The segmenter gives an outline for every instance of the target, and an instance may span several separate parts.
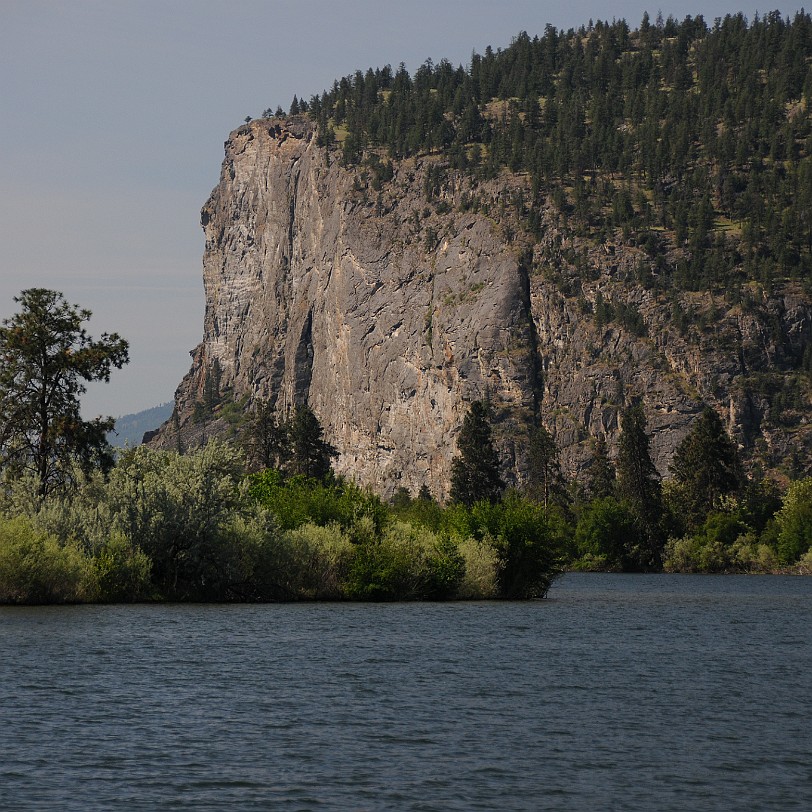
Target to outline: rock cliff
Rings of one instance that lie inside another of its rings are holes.
[[[485,182],[449,170],[438,173],[441,155],[395,162],[389,177],[377,167],[344,168],[318,144],[313,126],[304,118],[255,120],[230,134],[219,183],[203,209],[205,313],[203,341],[193,352],[193,366],[177,391],[175,415],[151,442],[156,445],[190,447],[228,429],[222,402],[237,402],[244,411],[267,399],[282,413],[297,403],[309,402],[338,451],[336,470],[388,496],[400,485],[414,492],[425,482],[436,496],[446,496],[456,434],[470,401],[487,396],[494,406],[495,430],[509,483],[523,482],[527,430],[540,420],[557,440],[565,473],[572,475],[590,465],[592,437],[605,436],[612,449],[619,434],[619,411],[633,398],[644,398],[655,462],[664,473],[673,451],[705,403],[717,408],[748,459],[808,469],[810,458],[809,391],[795,372],[812,337],[812,308],[808,297],[792,285],[768,293],[754,286],[751,298],[732,308],[710,294],[688,294],[671,301],[640,279],[640,254],[633,248],[579,239],[552,205],[544,215],[541,240],[526,239],[514,209],[526,179],[512,175]],[[609,302],[613,318],[602,317]]]

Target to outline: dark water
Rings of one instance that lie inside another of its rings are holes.
[[[555,584],[546,602],[463,604],[75,607],[0,610],[0,808],[18,810],[262,809],[435,810],[812,810],[812,578],[570,575]]]

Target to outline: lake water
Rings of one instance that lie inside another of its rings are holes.
[[[797,810],[812,810],[812,578],[570,574],[555,583],[546,601],[525,603],[361,604],[0,608],[0,808],[12,810],[313,810]]]

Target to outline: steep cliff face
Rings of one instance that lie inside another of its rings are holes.
[[[425,205],[411,166],[402,165],[379,199],[371,200],[354,187],[355,174],[328,163],[307,122],[261,122],[239,129],[228,139],[221,180],[201,214],[206,236],[204,267],[206,310],[203,341],[195,352],[193,368],[177,392],[178,425],[185,444],[193,444],[204,428],[193,420],[195,404],[203,401],[215,368],[220,392],[228,390],[237,398],[269,400],[281,411],[307,401],[321,420],[327,438],[341,451],[336,469],[387,493],[400,485],[414,489],[426,482],[435,494],[445,493],[455,434],[470,400],[492,392],[508,425],[533,415],[532,329],[515,252],[499,238],[491,221],[472,215],[454,217],[454,226],[442,233],[414,226]],[[176,427],[169,422],[157,442],[171,446]]]
[[[532,246],[520,238],[506,201],[511,191],[502,183],[480,183],[449,172],[437,185],[432,156],[395,164],[391,180],[329,162],[307,120],[257,120],[230,134],[220,180],[202,212],[206,309],[203,339],[176,396],[176,413],[152,442],[157,445],[189,447],[226,428],[225,421],[200,406],[226,397],[249,410],[254,402],[267,399],[281,412],[306,401],[320,418],[327,438],[341,451],[335,469],[387,495],[400,485],[415,491],[425,482],[436,496],[446,496],[456,434],[471,400],[490,397],[507,479],[517,484],[524,478],[527,429],[539,419],[554,433],[567,474],[589,465],[591,436],[604,435],[612,445],[617,436],[619,410],[633,397],[643,396],[649,417],[655,460],[662,470],[704,402],[717,407],[744,448],[778,456],[789,442],[810,448],[806,425],[766,430],[770,399],[748,382],[753,373],[792,367],[812,337],[812,310],[803,295],[788,289],[745,308],[720,312],[702,329],[675,330],[669,306],[634,279],[635,252],[576,245],[557,215],[549,214],[544,239]],[[642,329],[633,330],[595,317],[605,299],[639,314]],[[696,313],[714,308],[713,297],[696,297]],[[576,249],[581,258],[578,272],[570,261]]]

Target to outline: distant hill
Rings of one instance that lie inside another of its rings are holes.
[[[132,447],[140,445],[145,432],[155,430],[171,416],[174,403],[168,402],[137,413],[125,415],[116,419],[115,432],[108,435],[108,441],[115,447],[122,448],[126,446]]]

